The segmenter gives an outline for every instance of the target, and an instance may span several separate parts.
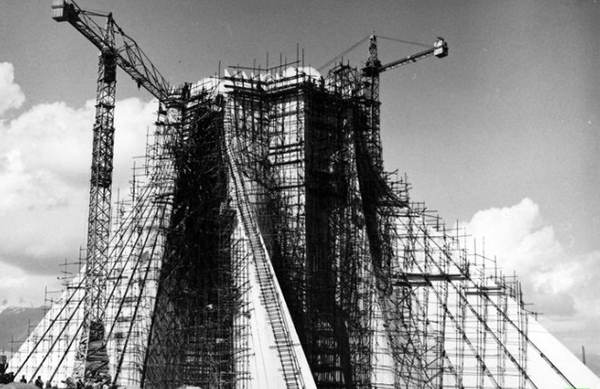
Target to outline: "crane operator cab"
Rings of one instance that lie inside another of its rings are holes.
[[[439,37],[438,37],[434,45],[433,55],[439,58],[447,57],[448,53],[448,47],[447,43],[443,38]]]

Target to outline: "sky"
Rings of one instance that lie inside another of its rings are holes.
[[[457,220],[476,238],[485,237],[486,254],[496,257],[507,272],[518,272],[532,310],[541,312],[540,321],[575,353],[584,343],[589,353],[600,354],[600,287],[600,195],[600,76],[600,3],[592,0],[564,1],[309,1],[79,0],[81,7],[113,11],[115,19],[140,45],[171,84],[202,79],[227,65],[264,63],[267,51],[272,65],[280,56],[295,59],[297,43],[304,49],[306,63],[318,67],[375,30],[378,35],[431,44],[439,35],[449,41],[450,55],[443,59],[432,58],[381,74],[382,136],[386,169],[408,174],[414,200],[424,201],[451,224]],[[97,50],[70,26],[51,20],[48,1],[1,0],[0,5],[0,199],[0,306],[41,304],[44,287],[57,288],[58,262],[77,259],[79,247],[85,244],[87,199],[97,60]],[[148,93],[140,89],[120,71],[117,86],[115,186],[127,191],[132,156],[142,154],[146,131],[152,124],[156,104]],[[380,41],[379,56],[385,63],[421,50],[398,42]],[[360,62],[368,55],[365,43],[347,57]]]

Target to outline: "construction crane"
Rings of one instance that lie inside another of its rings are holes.
[[[398,60],[393,61],[386,64],[382,65],[378,58],[377,42],[377,38],[375,35],[371,35],[369,49],[369,58],[363,71],[370,71],[374,73],[379,74],[383,72],[409,63],[413,63],[432,55],[439,58],[447,57],[448,53],[448,46],[444,38],[438,37],[436,41],[432,47],[417,53]]]
[[[448,56],[448,46],[446,41],[442,38],[438,37],[433,46],[427,49],[401,59],[384,64],[382,64],[378,57],[377,39],[377,35],[371,35],[369,39],[369,56],[362,70],[362,75],[367,87],[365,91],[367,98],[379,101],[379,75],[384,72],[401,66],[416,62],[433,55],[438,58],[442,58]]]
[[[430,56],[434,56],[438,58],[442,58],[448,56],[448,46],[446,41],[442,38],[438,37],[433,46],[410,56],[384,64],[378,58],[377,35],[371,35],[369,39],[369,56],[361,72],[362,82],[362,96],[365,97],[369,107],[368,120],[373,136],[378,137],[379,135],[380,116],[379,109],[379,78],[381,73],[408,64],[413,63]],[[382,157],[373,156],[377,165],[382,169]],[[379,142],[377,138],[374,142]]]
[[[85,306],[83,330],[76,354],[75,378],[90,384],[110,384],[104,325],[105,311],[104,289],[106,284],[106,265],[109,260],[108,256],[110,229],[112,176],[113,168],[115,89],[116,83],[116,67],[120,67],[134,79],[139,87],[143,87],[160,101],[167,100],[170,89],[169,84],[134,40],[126,34],[114,20],[112,14],[81,9],[73,0],[54,0],[51,7],[52,17],[56,22],[68,22],[100,50],[97,85],[95,121],[93,127],[93,143],[90,190],[85,279]],[[104,26],[98,23],[98,19],[104,20]]]
[[[376,269],[384,262],[384,254],[383,243],[378,229],[381,224],[377,219],[377,206],[385,200],[391,201],[401,206],[406,205],[386,189],[387,185],[383,179],[384,173],[380,128],[380,104],[379,95],[380,73],[432,56],[442,58],[448,56],[448,45],[444,39],[438,37],[433,46],[415,54],[382,65],[378,57],[377,36],[372,34],[369,39],[369,56],[361,72],[361,95],[365,100],[365,119],[367,126],[361,136],[360,152],[368,158],[361,158],[362,163],[358,167],[361,173],[361,191],[364,199],[363,204],[367,231],[370,241],[370,249]]]

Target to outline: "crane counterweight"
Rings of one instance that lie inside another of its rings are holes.
[[[51,13],[52,17],[55,21],[60,22],[69,21],[77,17],[77,12],[73,4],[68,2],[65,0],[53,0],[51,7]]]
[[[434,44],[434,46],[433,55],[439,58],[447,57],[448,53],[448,47],[447,43],[443,38],[439,37],[438,38]]]

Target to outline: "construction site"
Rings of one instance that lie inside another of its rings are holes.
[[[52,19],[74,28],[100,50],[93,138],[87,244],[81,263],[43,318],[9,361],[9,370],[31,381],[39,376],[62,387],[199,388],[543,388],[548,376],[562,388],[579,388],[576,374],[545,353],[529,332],[536,319],[526,307],[518,278],[505,275],[495,262],[478,251],[459,225],[448,225],[423,203],[412,198],[407,177],[384,170],[380,123],[379,74],[423,60],[437,60],[449,55],[448,43],[442,38],[416,54],[385,64],[379,60],[376,34],[361,42],[365,60],[357,65],[338,59],[322,72],[306,65],[300,50],[295,59],[272,64],[230,67],[194,83],[172,86],[110,14],[84,10],[73,1],[59,0],[52,4]],[[115,92],[117,67],[159,100],[155,125],[148,137],[145,156],[136,160],[130,195],[113,204],[112,192]]]

